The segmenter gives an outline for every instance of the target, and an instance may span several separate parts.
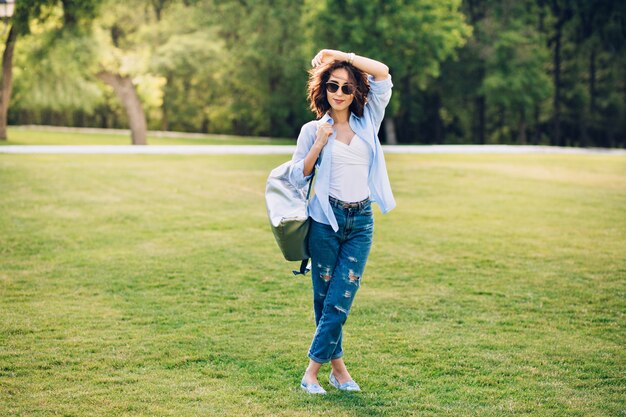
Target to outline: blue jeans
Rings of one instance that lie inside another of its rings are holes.
[[[330,226],[312,220],[309,233],[309,251],[311,255],[314,311],[317,329],[308,354],[309,358],[319,363],[325,363],[343,356],[342,341],[342,328],[346,321],[353,301],[360,284],[372,243],[374,223],[371,205],[369,198],[346,209],[343,202],[331,198],[331,204],[340,229],[336,232]]]

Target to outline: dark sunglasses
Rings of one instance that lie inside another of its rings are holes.
[[[326,84],[326,88],[327,92],[332,93],[333,93],[337,92],[340,86],[336,83],[332,82],[327,82]],[[351,95],[353,94],[355,89],[352,85],[345,84],[341,86],[341,88],[342,92],[347,95]]]

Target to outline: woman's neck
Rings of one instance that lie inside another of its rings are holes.
[[[349,118],[349,112],[346,108],[346,110],[339,112],[332,110],[330,114],[335,124],[336,123],[347,123]]]

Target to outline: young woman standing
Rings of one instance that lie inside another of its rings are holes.
[[[292,160],[291,182],[298,187],[305,187],[316,166],[318,167],[314,189],[315,193],[310,203],[309,212],[312,219],[309,237],[309,248],[312,265],[313,303],[317,329],[308,353],[310,360],[300,387],[310,394],[326,394],[318,380],[318,372],[324,363],[331,362],[330,384],[339,390],[360,392],[360,387],[351,377],[343,360],[342,331],[361,280],[372,243],[373,217],[371,202],[376,202],[384,214],[394,208],[395,204],[378,135],[385,108],[390,99],[392,84],[387,66],[380,62],[350,53],[324,49],[313,58],[308,85],[308,100],[318,119],[305,124],[302,128]]]

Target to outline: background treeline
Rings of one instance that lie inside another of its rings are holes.
[[[8,116],[10,124],[39,124],[146,129],[286,137],[296,137],[302,124],[313,117],[305,100],[305,86],[310,59],[321,48],[339,49],[377,58],[390,66],[395,88],[380,137],[390,143],[496,143],[626,147],[626,1],[616,0],[346,0],[259,1],[197,0],[53,1],[17,0],[17,7],[31,7],[12,22],[21,25],[13,59],[13,91]],[[79,10],[68,20],[69,3],[76,9],[86,8],[83,18]]]

